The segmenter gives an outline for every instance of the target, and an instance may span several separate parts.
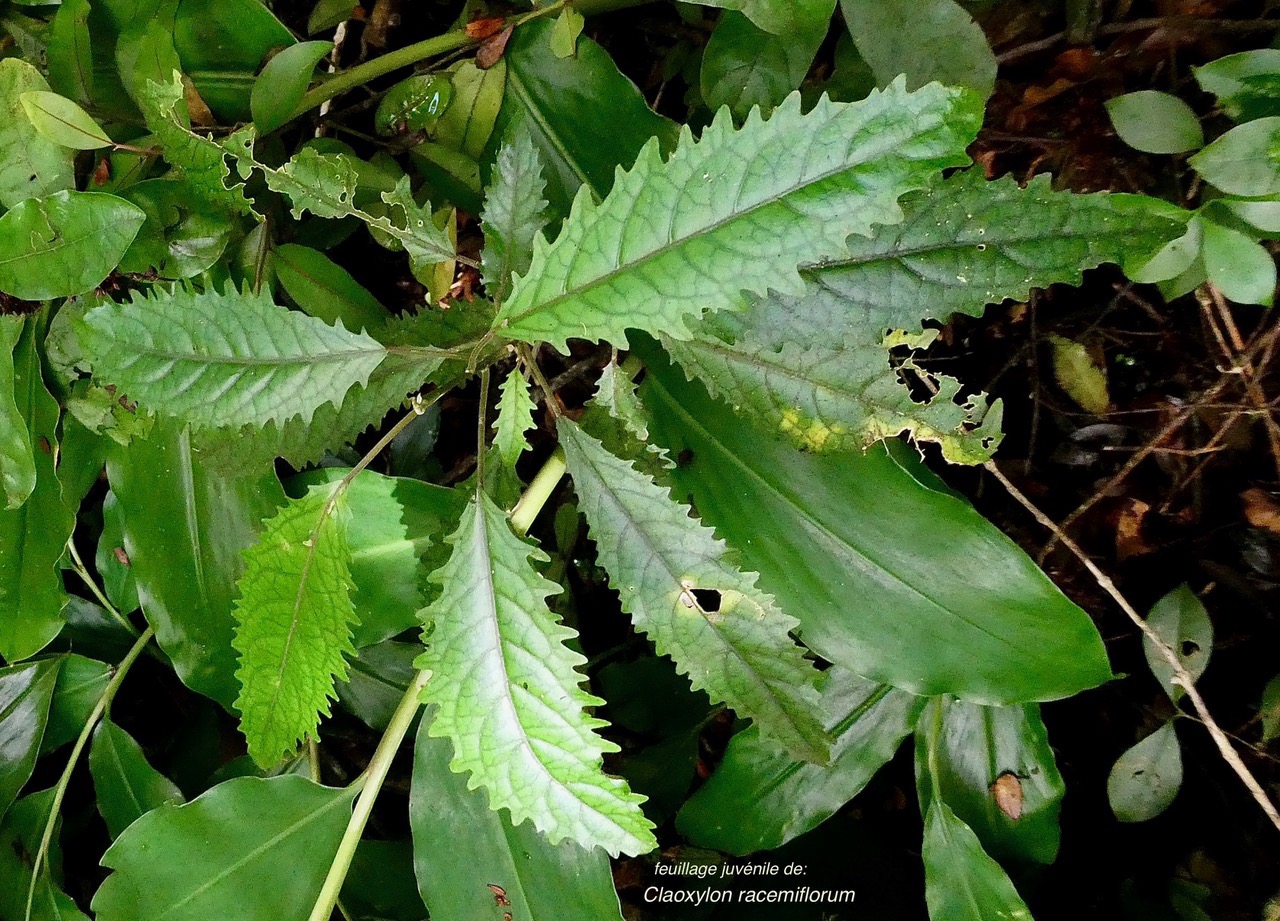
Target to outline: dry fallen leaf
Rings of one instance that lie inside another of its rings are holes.
[[[1152,551],[1152,547],[1143,536],[1143,523],[1151,505],[1136,498],[1128,498],[1120,512],[1117,524],[1115,541],[1117,560],[1123,561],[1132,557],[1144,555]]]
[[[1258,487],[1253,487],[1243,492],[1240,497],[1243,503],[1245,518],[1253,527],[1265,530],[1280,537],[1280,500]]]
[[[500,61],[513,31],[513,26],[509,25],[501,31],[485,40],[477,51],[475,60],[476,66],[482,70],[486,70],[492,67]]]
[[[479,41],[487,39],[502,30],[506,22],[505,17],[484,17],[470,21],[465,28],[466,35],[471,39]]]

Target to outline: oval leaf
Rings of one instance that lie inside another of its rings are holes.
[[[36,662],[19,664],[0,670],[0,816],[4,815],[30,777],[40,750],[59,670],[60,659],[49,659]]]
[[[1203,603],[1187,585],[1183,585],[1160,598],[1147,617],[1147,622],[1162,640],[1175,651],[1180,662],[1194,680],[1198,680],[1209,664],[1214,640],[1213,628]],[[1148,665],[1165,691],[1176,704],[1186,692],[1184,688],[1173,683],[1174,673],[1173,667],[1151,639],[1143,635],[1143,647]]]
[[[1276,150],[1280,140],[1280,116],[1258,119],[1234,128],[1214,141],[1190,159],[1189,163],[1205,180],[1228,194],[1250,197],[1258,197],[1280,193],[1280,170],[1277,166]]]
[[[104,719],[94,731],[88,758],[99,810],[113,839],[117,837],[135,821],[151,810],[170,804],[181,804],[185,800],[177,785],[150,766],[142,749],[132,737],[109,719]]]
[[[1158,816],[1173,802],[1181,786],[1183,775],[1181,750],[1173,723],[1169,722],[1123,753],[1112,768],[1107,783],[1107,794],[1114,814],[1121,822],[1142,822]]]
[[[1114,128],[1124,142],[1137,150],[1158,154],[1175,154],[1199,148],[1204,144],[1204,135],[1199,119],[1189,105],[1176,96],[1157,91],[1140,91],[1115,97],[1107,101],[1106,107]]]
[[[49,140],[39,133],[26,116],[20,99],[24,93],[35,91],[49,91],[49,85],[35,67],[15,57],[8,57],[0,61],[0,206],[11,208],[24,200],[72,189],[75,184],[73,151]],[[6,248],[0,247],[0,253],[6,253]]]
[[[266,134],[285,124],[307,90],[316,66],[334,48],[331,41],[312,41],[292,45],[272,57],[254,82],[250,102],[253,121],[259,132]]]
[[[23,94],[20,98],[24,111],[34,127],[45,137],[62,146],[78,150],[90,150],[112,145],[112,141],[98,123],[76,103],[58,94],[44,91],[31,91]]]

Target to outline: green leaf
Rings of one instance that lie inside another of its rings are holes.
[[[30,122],[44,137],[62,146],[77,150],[91,150],[112,145],[112,141],[98,123],[75,102],[55,93],[46,91],[31,91],[22,94],[19,100]]]
[[[389,724],[408,687],[415,679],[417,671],[413,663],[423,647],[417,642],[409,643],[388,640],[359,650],[358,655],[349,662],[347,681],[336,684],[339,702],[343,708],[375,730],[384,731]]]
[[[141,208],[147,215],[146,221],[121,261],[118,271],[141,274],[152,273],[162,279],[183,279],[193,277],[211,268],[223,254],[234,230],[224,214],[210,211],[207,204],[191,198],[187,184],[179,180],[160,178],[133,183],[121,191],[121,196]]]
[[[227,472],[203,461],[189,434],[170,420],[159,420],[146,440],[136,439],[126,448],[113,445],[107,461],[108,476],[123,520],[124,548],[130,560],[144,614],[156,631],[158,644],[172,662],[179,677],[189,687],[230,708],[240,689],[235,679],[236,661],[232,647],[234,587],[244,568],[241,552],[255,541],[262,520],[272,516],[285,498],[269,462]]]
[[[47,754],[74,740],[80,733],[113,675],[113,667],[104,662],[69,653],[59,657],[61,662],[48,720],[41,743],[41,756]],[[74,597],[68,607],[68,634],[76,625],[75,611],[90,604]],[[134,638],[100,608],[93,608],[131,643]],[[125,645],[118,654],[124,656]]]
[[[1265,745],[1280,735],[1280,675],[1269,681],[1263,691],[1259,708],[1259,716],[1262,726],[1262,741]]]
[[[47,300],[86,293],[100,283],[119,263],[146,217],[141,210],[123,199],[102,193],[64,191],[42,198],[31,198],[14,205],[0,220],[0,291],[25,300]]]
[[[987,707],[944,697],[933,698],[921,719],[916,738],[917,764],[934,767],[929,782],[937,794],[978,837],[992,857],[1052,864],[1057,854],[1060,837],[1058,820],[1065,788],[1037,705]],[[922,799],[927,799],[930,787],[922,790]]]
[[[574,57],[556,58],[550,47],[554,24],[533,20],[514,31],[504,55],[506,87],[489,147],[496,148],[499,140],[509,143],[522,131],[530,135],[546,169],[547,196],[558,215],[565,215],[582,185],[601,198],[610,191],[617,166],[629,166],[645,143],[656,136],[665,151],[673,146],[679,129],[673,122],[654,113],[636,86],[620,72],[607,52],[591,39],[580,36]],[[458,99],[441,120],[441,128],[458,107]]]
[[[385,840],[363,839],[357,848],[341,892],[342,905],[352,918],[381,921],[426,921],[427,910],[419,893],[414,873],[412,843],[407,839]]]
[[[741,571],[729,557],[729,549],[682,504],[672,501],[667,491],[627,461],[614,456],[573,422],[562,418],[558,429],[568,468],[603,566],[637,628],[649,635],[659,653],[670,656],[696,689],[705,690],[714,702],[723,701],[759,726],[762,733],[805,761],[826,763],[830,751],[818,712],[817,673],[788,634],[799,622],[779,609],[773,598],[757,587],[755,574]]]
[[[730,407],[711,401],[701,387],[687,383],[651,349],[642,351],[648,370],[643,391],[655,441],[683,462],[671,473],[678,496],[689,497],[703,518],[740,553],[744,566],[760,573],[760,582],[801,625],[800,638],[819,655],[856,673],[922,695],[949,693],[980,703],[1009,703],[1062,698],[1107,680],[1111,676],[1102,642],[1089,617],[1066,598],[1019,548],[962,499],[929,486],[923,467],[902,452],[890,453],[888,446],[857,452],[814,455],[751,430]]]
[[[128,304],[98,306],[84,317],[91,334],[83,338],[97,378],[115,385],[148,410],[179,418],[199,429],[284,423],[296,415],[309,425],[317,407],[330,402],[339,408],[348,389],[364,385],[387,352],[374,339],[274,305],[267,294],[229,288],[198,293],[188,288],[135,296]]]
[[[553,54],[559,58],[566,58],[576,55],[577,41],[585,25],[585,19],[581,12],[567,6],[556,19],[549,43]]]
[[[54,787],[23,797],[13,807],[0,825],[0,878],[7,884],[0,887],[0,917],[14,921],[25,921],[27,900],[32,874],[32,864],[47,824],[54,794]],[[61,819],[57,817],[44,870],[35,888],[30,921],[89,921],[71,898],[59,888],[62,858],[60,842]]]
[[[1182,783],[1183,771],[1181,752],[1174,724],[1170,721],[1124,752],[1113,766],[1107,781],[1107,795],[1113,811],[1119,821],[1129,823],[1146,821],[1157,816],[1166,810],[1176,797]]]
[[[1107,413],[1111,406],[1106,369],[1098,365],[1087,346],[1055,334],[1046,337],[1051,347],[1053,375],[1057,383],[1076,404],[1088,412],[1099,414]]]
[[[539,575],[532,561],[546,561],[546,556],[511,532],[505,515],[487,496],[479,495],[467,506],[456,532],[449,539],[454,549],[446,565],[431,577],[442,586],[441,595],[421,615],[430,631],[427,650],[415,664],[433,674],[422,694],[424,703],[439,705],[429,733],[453,740],[452,771],[471,772],[468,788],[486,787],[492,808],[509,809],[513,826],[529,820],[554,844],[568,838],[586,847],[599,845],[612,853],[640,854],[656,846],[652,830],[639,807],[641,800],[620,780],[602,773],[602,754],[618,748],[592,731],[606,724],[583,710],[603,702],[580,688],[583,677],[576,669],[586,660],[564,644],[577,634],[559,623],[544,601],[557,587]]]
[[[1160,598],[1153,607],[1147,617],[1148,624],[1166,645],[1174,650],[1180,663],[1194,681],[1199,679],[1209,664],[1214,642],[1213,628],[1204,605],[1191,589],[1185,583]],[[1174,669],[1150,638],[1144,635],[1143,647],[1148,666],[1175,705],[1187,691],[1182,686],[1174,683]]]
[[[711,778],[688,800],[677,817],[677,829],[694,844],[738,855],[776,848],[814,828],[836,813],[864,788],[881,766],[890,760],[912,728],[926,700],[865,680],[837,667],[824,672],[821,706],[823,723],[834,739],[830,766],[823,767],[798,761],[762,738],[755,725],[734,736]]]
[[[273,766],[308,736],[315,738],[320,716],[329,716],[329,701],[335,697],[334,680],[346,678],[346,656],[355,654],[350,631],[356,619],[352,601],[351,559],[346,534],[349,511],[337,486],[316,487],[302,499],[290,501],[275,517],[265,522],[260,541],[244,552],[245,571],[238,584],[240,595],[233,610],[237,625],[233,646],[240,655],[237,677],[242,687],[236,706],[251,757],[264,768]]]
[[[88,22],[91,10],[88,0],[66,0],[59,5],[52,21],[49,36],[47,63],[49,83],[54,91],[83,105],[90,103],[94,93],[93,53]]]
[[[350,18],[352,10],[348,0],[317,0],[308,18],[306,33],[310,36],[334,27]]]
[[[998,64],[981,28],[961,5],[953,0],[841,0],[841,9],[858,50],[869,65],[879,85],[886,85],[900,74],[905,74],[909,88],[917,88],[934,81],[953,86],[967,87],[986,99],[992,94]]]
[[[62,611],[68,600],[57,567],[75,525],[75,510],[67,505],[54,467],[58,448],[59,405],[44,386],[39,342],[44,331],[43,313],[26,320],[12,354],[15,402],[33,448],[36,477],[35,487],[21,508],[0,510],[0,605],[0,657],[12,663],[32,656],[46,646],[63,628]]]
[[[377,299],[354,279],[348,272],[319,251],[295,244],[285,244],[274,249],[276,275],[289,297],[309,314],[330,324],[340,322],[350,330],[378,330],[386,324],[389,314]]]
[[[810,0],[726,0],[697,0],[701,5],[714,7],[741,13],[761,29],[774,35],[789,38],[798,20],[806,17],[812,11],[805,6],[812,6]]]
[[[1277,279],[1275,259],[1267,249],[1254,239],[1236,229],[1225,227],[1211,220],[1202,219],[1203,237],[1202,251],[1205,268],[1211,281],[1227,298],[1238,303],[1270,306],[1273,302]]]
[[[1258,119],[1236,127],[1221,136],[1187,161],[1203,179],[1227,194],[1249,197],[1258,197],[1280,193],[1280,116]]]
[[[941,168],[965,162],[963,148],[977,128],[981,110],[971,93],[934,86],[909,95],[899,83],[859,104],[820,102],[806,115],[801,115],[799,95],[793,96],[765,123],[754,117],[738,132],[723,111],[696,142],[686,133],[668,163],[661,162],[656,141],[647,145],[632,170],[621,174],[612,193],[598,206],[584,191],[554,244],[536,244],[533,266],[501,309],[495,329],[527,341],[547,340],[563,351],[569,336],[626,344],[626,329],[635,328],[686,340],[704,312],[744,309],[747,291],[761,295],[770,289],[795,296],[805,291],[796,267],[802,261],[843,256],[850,233],[868,234],[875,224],[900,221],[899,196],[926,183]]]
[[[946,804],[935,799],[926,807],[922,855],[925,872],[925,896],[931,921],[1031,921],[1031,914],[999,864],[984,852],[976,835]]]
[[[836,0],[806,0],[795,7],[796,22],[784,40],[760,28],[740,12],[728,11],[721,16],[704,50],[700,72],[700,87],[704,102],[712,111],[727,105],[737,119],[745,119],[752,107],[759,106],[766,115],[803,81],[828,30]]]
[[[507,55],[493,67],[482,70],[471,61],[464,61],[448,72],[454,89],[453,100],[436,123],[433,135],[436,143],[461,154],[473,161],[481,159],[492,136],[504,98],[507,68],[506,61],[510,54],[510,44]]]
[[[1192,66],[1192,71],[1202,90],[1216,96],[1226,114],[1237,122],[1248,121],[1267,116],[1280,115],[1280,101],[1275,90],[1280,83],[1280,50],[1272,48],[1261,48],[1224,56],[1199,67]]]
[[[0,816],[4,815],[16,799],[19,792],[30,778],[39,754],[61,663],[59,659],[47,659],[40,661],[13,665],[0,670]]]
[[[253,84],[250,100],[253,121],[258,133],[266,134],[285,124],[307,90],[316,65],[330,53],[334,43],[327,41],[313,41],[291,45],[270,59]]]
[[[27,199],[43,197],[75,188],[73,152],[49,140],[39,133],[26,116],[21,101],[22,95],[28,92],[49,90],[49,85],[34,66],[12,56],[0,61],[0,206],[10,208]]]
[[[92,776],[99,810],[113,840],[147,812],[165,805],[184,803],[184,797],[177,787],[149,764],[142,749],[132,737],[107,717],[94,730],[88,757],[89,768]]]
[[[95,556],[95,566],[108,599],[122,612],[131,612],[139,607],[136,584],[128,556],[124,551],[123,522],[117,497],[109,489],[102,501],[102,513],[103,525]]]
[[[14,361],[14,351],[19,342],[23,328],[23,321],[20,317],[0,316],[0,479],[3,483],[7,509],[12,510],[21,506],[35,489],[36,483],[35,459],[26,421],[16,402],[16,383]]]
[[[536,406],[529,392],[529,387],[519,366],[515,366],[501,385],[501,395],[494,427],[495,431],[494,445],[502,462],[512,468],[522,454],[529,449],[527,433],[536,427],[532,414]]]
[[[534,242],[549,220],[548,205],[543,196],[546,187],[541,159],[528,134],[521,132],[499,150],[491,186],[487,191],[482,219],[484,243],[481,259],[486,294],[498,304],[509,294],[513,275],[527,273],[532,257]]]
[[[511,904],[502,908],[524,921],[622,921],[607,854],[599,848],[585,848],[569,840],[553,845],[529,823],[513,825],[506,814],[490,809],[483,791],[469,789],[465,778],[449,770],[451,751],[448,741],[431,737],[429,714],[418,729],[415,745],[409,815],[414,841],[414,863],[420,891],[434,921],[471,921],[496,915],[492,885],[500,886]]]
[[[1167,93],[1150,90],[1125,94],[1107,100],[1106,107],[1113,126],[1122,140],[1131,147],[1144,152],[1158,154],[1174,154],[1196,149],[1204,145],[1204,133],[1198,117],[1188,104],[1177,97]]]
[[[348,510],[346,537],[351,556],[351,578],[355,588],[353,600],[359,623],[353,629],[353,644],[360,649],[419,626],[417,612],[422,605],[420,578],[425,557],[428,570],[433,570],[447,558],[444,536],[454,528],[467,499],[461,492],[406,478],[388,477],[365,469],[350,484],[343,500]],[[291,495],[299,499],[308,487],[334,483],[351,472],[348,468],[328,467],[295,477],[287,486]]]
[[[98,921],[134,921],[163,918],[173,921],[208,921],[219,916],[244,921],[272,921],[305,917],[315,900],[349,818],[356,787],[337,789],[323,787],[295,775],[267,779],[244,777],[222,783],[188,804],[162,806],[144,815],[121,835],[102,858],[102,865],[114,871],[94,895],[92,906]]]

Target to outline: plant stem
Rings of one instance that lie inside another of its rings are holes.
[[[329,921],[375,802],[388,773],[395,755],[420,706],[419,696],[431,674],[428,669],[417,673],[398,705],[378,745],[366,770],[356,782],[362,784],[352,815],[308,921]]]
[[[73,538],[69,538],[67,544],[68,552],[71,558],[74,570],[80,577],[106,611],[118,622],[133,635],[137,636],[137,630],[110,601],[92,578],[81,558],[75,545]]]
[[[56,785],[54,795],[38,849],[32,865],[32,876],[28,891],[24,917],[25,921],[31,921],[35,891],[50,848],[54,829],[72,773],[97,724],[109,711],[113,699],[131,668],[154,635],[154,628],[148,627],[139,637],[118,665],[76,740],[63,772]]]
[[[565,455],[563,449],[558,447],[542,466],[511,512],[510,521],[513,531],[522,536],[526,534],[566,471]]]

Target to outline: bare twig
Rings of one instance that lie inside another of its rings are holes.
[[[1280,832],[1280,812],[1234,748],[1226,734],[1216,722],[1195,686],[1195,680],[1183,665],[1177,654],[1139,614],[1122,594],[1114,583],[1070,537],[1061,531],[1060,527],[1042,512],[1013,485],[992,460],[983,466],[1005,489],[1020,504],[1041,524],[1052,532],[1057,540],[1075,555],[1090,573],[1096,582],[1116,603],[1169,664],[1173,672],[1172,683],[1182,687],[1222,757],[1236,774],[1275,828]]]

